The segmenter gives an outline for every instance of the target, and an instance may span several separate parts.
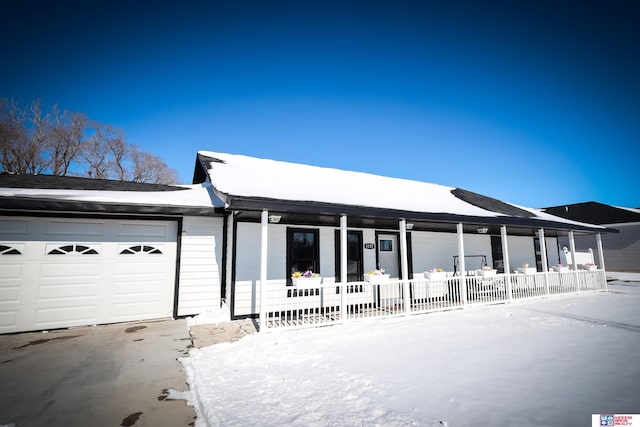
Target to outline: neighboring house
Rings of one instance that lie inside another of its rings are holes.
[[[567,219],[601,225],[619,230],[618,234],[607,234],[602,236],[602,243],[606,256],[606,268],[610,271],[640,272],[640,209],[618,207],[595,202],[580,203],[544,208],[545,212]],[[577,235],[575,239],[576,250],[583,251],[593,250],[596,261],[598,251],[592,239]],[[570,245],[566,238],[559,238],[560,247]]]
[[[438,267],[459,278],[486,265],[508,274],[525,263],[542,273],[559,260],[559,240],[569,235],[586,235],[596,245],[601,233],[613,231],[604,227],[561,218],[539,210],[521,207],[457,188],[368,174],[212,152],[198,152],[192,185],[176,186],[128,183],[64,177],[0,174],[0,333],[199,314],[227,302],[233,318],[257,316],[260,311],[260,285],[262,277],[270,289],[286,289],[288,299],[314,293],[290,291],[292,272],[310,270],[323,276],[323,283],[361,282],[365,272],[383,267],[392,278],[407,279]]]

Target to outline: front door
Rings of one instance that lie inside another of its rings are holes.
[[[378,268],[384,269],[386,274],[390,274],[390,278],[399,278],[400,274],[399,259],[398,236],[394,234],[378,234],[377,251],[378,249]]]

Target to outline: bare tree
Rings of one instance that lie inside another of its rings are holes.
[[[131,169],[132,173],[131,180],[138,182],[157,183],[169,184],[177,181],[177,175],[175,171],[171,169],[159,158],[148,153],[139,151],[135,145],[131,153],[132,166]]]
[[[86,168],[85,173],[88,176],[99,179],[110,179],[127,180],[126,174],[122,172],[125,165],[122,160],[126,155],[127,145],[124,141],[122,132],[108,125],[102,125],[95,123],[92,126],[93,133],[87,140],[80,155]]]
[[[43,114],[39,101],[34,101],[31,105],[29,111],[23,111],[12,101],[3,98],[0,102],[0,149],[1,163],[3,170],[19,173],[40,173],[46,170],[47,164],[45,153],[48,133],[50,129],[50,116]]]
[[[140,151],[138,147],[127,143],[121,130],[109,125],[91,121],[85,114],[62,111],[55,105],[48,111],[43,110],[40,100],[33,101],[28,109],[22,109],[12,100],[0,99],[0,166],[2,171],[25,174],[48,173],[55,175],[69,175],[86,176],[99,179],[109,179],[125,181],[172,184],[177,182],[177,173],[159,158],[151,154]]]
[[[66,112],[55,117],[56,122],[51,132],[49,144],[49,152],[51,156],[49,167],[53,175],[67,175],[73,163],[79,162],[79,156],[86,144],[85,137],[89,121],[86,115],[78,113],[70,114]]]

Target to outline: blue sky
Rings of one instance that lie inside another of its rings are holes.
[[[128,141],[160,157],[179,172],[181,182],[190,184],[197,150],[211,150],[360,171],[454,186],[532,208],[589,201],[640,208],[639,172],[640,104],[640,3],[633,0],[599,1],[313,1],[109,2],[2,0],[5,19],[1,28],[3,64],[0,68],[0,95],[25,104],[36,98],[123,129]]]

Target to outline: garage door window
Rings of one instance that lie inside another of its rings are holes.
[[[97,255],[98,253],[96,250],[88,246],[82,245],[68,244],[70,245],[66,245],[50,250],[47,255],[64,255],[74,253],[85,255]]]
[[[17,249],[13,247],[4,245],[0,245],[0,255],[22,255],[22,253]]]
[[[152,246],[144,245],[135,245],[137,246],[132,246],[125,249],[120,252],[121,255],[127,255],[146,254],[159,255],[163,254],[161,250]]]

